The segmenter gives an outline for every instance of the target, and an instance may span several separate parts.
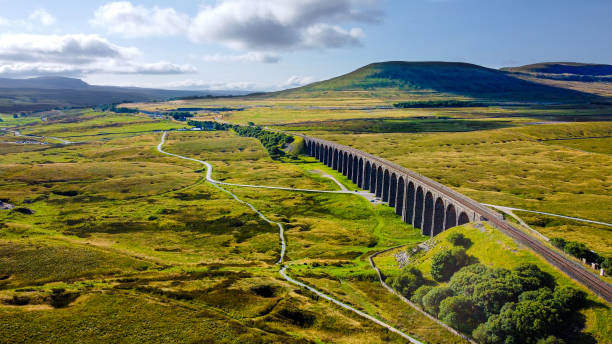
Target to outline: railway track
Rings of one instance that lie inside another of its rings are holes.
[[[506,234],[517,240],[522,244],[528,247],[573,279],[577,281],[605,300],[612,305],[612,286],[577,263],[572,261],[551,249],[538,240],[525,233],[504,221],[493,217],[489,222]]]

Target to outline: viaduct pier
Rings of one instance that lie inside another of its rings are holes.
[[[502,215],[451,189],[417,173],[371,154],[337,143],[304,135],[298,135],[304,138],[305,152],[328,166],[340,172],[360,188],[371,192],[395,209],[395,213],[405,222],[421,230],[421,234],[432,237],[451,227],[475,221],[487,221],[519,243],[525,245],[572,278],[585,286],[612,305],[612,286],[598,277],[578,263],[571,260],[505,221]]]

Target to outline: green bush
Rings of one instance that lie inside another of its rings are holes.
[[[481,264],[472,264],[462,268],[453,275],[450,280],[449,285],[456,295],[462,295],[472,297],[474,288],[478,283],[488,280],[497,276],[496,270],[490,268]]]
[[[457,232],[453,232],[445,239],[455,246],[461,246],[465,248],[469,247],[471,245],[471,241],[470,239],[465,237],[462,233]]]
[[[551,238],[550,241],[551,244],[556,247],[563,250],[564,249],[567,242],[565,239],[561,238]]]
[[[423,306],[425,310],[429,313],[433,315],[437,315],[439,311],[439,306],[442,301],[447,298],[453,296],[453,291],[449,288],[440,286],[431,289],[422,299]]]
[[[518,278],[522,286],[523,291],[531,290],[535,290],[544,287],[554,288],[555,284],[554,278],[549,274],[541,270],[537,265],[533,264],[523,264],[513,269],[512,274]]]
[[[453,296],[445,299],[440,303],[438,317],[441,321],[458,330],[465,333],[470,333],[480,324],[485,320],[482,310],[469,298],[462,296]]]
[[[413,295],[410,300],[421,307],[423,307],[423,297],[434,287],[430,286],[424,285],[418,288],[413,294]]]
[[[410,298],[414,291],[422,285],[424,281],[422,274],[418,269],[414,269],[405,270],[398,276],[394,278],[390,278],[386,281],[392,288],[396,290],[404,296]]]
[[[506,303],[515,301],[522,292],[522,286],[517,280],[508,276],[509,277],[501,277],[481,282],[474,287],[474,292],[472,298],[475,303],[483,309],[487,316],[497,314]]]
[[[465,252],[464,248],[456,247],[449,251],[443,251],[436,254],[432,259],[431,274],[436,281],[448,281],[452,275],[462,267],[466,265],[469,261],[469,258]]]
[[[473,333],[473,337],[479,342],[488,344],[523,343],[531,344],[540,343],[564,343],[557,338],[571,337],[576,333],[580,331],[585,321],[578,311],[586,305],[586,296],[582,291],[569,287],[558,287],[552,292],[547,288],[525,292],[520,295],[518,303],[510,302],[505,304],[499,314],[494,314],[489,317],[486,323],[479,325]]]

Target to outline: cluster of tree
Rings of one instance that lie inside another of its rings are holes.
[[[192,113],[185,111],[170,111],[168,112],[164,112],[163,114],[174,118],[175,120],[182,121],[186,121],[187,118],[190,118],[194,116]]]
[[[239,136],[254,137],[258,139],[266,149],[272,159],[278,159],[285,154],[280,148],[287,144],[293,142],[293,137],[282,133],[269,131],[257,126],[244,126],[234,125],[232,128]]]
[[[188,120],[187,123],[189,125],[194,126],[203,130],[210,130],[214,131],[219,130],[224,131],[228,130],[233,127],[232,126],[231,124],[222,123],[214,121],[202,121]]]
[[[464,267],[452,276],[447,286],[421,286],[414,291],[411,300],[433,315],[449,325],[465,333],[470,334],[480,343],[491,344],[516,343],[538,343],[552,338],[562,344],[561,338],[570,338],[582,329],[584,322],[577,311],[585,306],[586,296],[583,292],[573,288],[556,286],[553,278],[533,264],[522,265],[512,270],[504,269],[493,269],[481,264],[473,264]]]
[[[119,113],[137,113],[140,111],[137,109],[122,107],[116,107],[116,104],[102,104],[104,105],[99,105],[94,108],[94,110],[101,111],[109,111]]]
[[[552,276],[533,264],[523,264],[511,270],[500,268],[491,268],[481,264],[469,264],[474,259],[466,254],[465,247],[472,243],[461,234],[449,236],[448,240],[455,245],[452,249],[438,253],[433,257],[431,272],[433,278],[439,281],[449,281],[446,285],[435,286],[428,285],[421,272],[415,268],[405,270],[397,277],[387,279],[390,285],[424,310],[449,325],[464,333],[469,334],[477,341],[484,344],[505,344],[516,343],[541,344],[564,343],[563,339],[573,338],[582,330],[585,321],[578,311],[586,305],[586,294],[574,288],[557,286]]]
[[[432,108],[455,107],[470,107],[483,106],[483,104],[468,101],[450,100],[433,100],[431,101],[414,101],[402,102],[394,104],[394,107],[399,108]]]
[[[293,137],[282,133],[266,130],[249,122],[249,126],[244,126],[232,124],[215,122],[216,121],[196,121],[190,120],[187,124],[195,126],[204,130],[233,130],[240,136],[257,138],[267,150],[272,159],[278,159],[286,154],[280,149],[285,145],[294,141]]]
[[[27,116],[27,113],[23,112],[19,113],[15,113],[11,116],[14,118],[25,117]]]
[[[588,248],[585,244],[560,238],[551,238],[550,243],[554,246],[575,257],[581,259],[585,259],[589,263],[595,263],[604,269],[607,275],[612,274],[612,257],[604,257],[593,251]]]

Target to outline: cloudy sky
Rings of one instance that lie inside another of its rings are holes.
[[[574,61],[612,64],[612,0],[575,1],[571,0],[280,0],[106,1],[55,1],[0,0],[0,77],[28,77],[42,75],[74,76],[95,84],[173,88],[270,90],[291,87],[345,73],[372,62],[392,60],[425,60],[469,62],[496,68],[546,61]]]

